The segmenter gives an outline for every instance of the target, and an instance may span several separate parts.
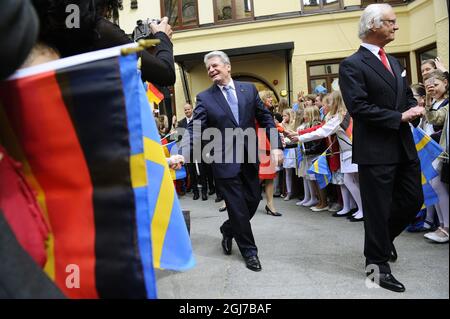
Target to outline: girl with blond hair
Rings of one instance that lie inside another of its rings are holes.
[[[285,137],[286,148],[284,154],[285,156],[283,164],[283,168],[285,172],[285,177],[287,194],[284,198],[285,202],[291,199],[292,191],[292,173],[296,166],[296,159],[295,148],[296,144],[293,144],[289,138]],[[283,118],[282,125],[284,129],[284,132],[290,132],[294,131],[294,127],[295,113],[291,108],[288,108],[283,111]]]
[[[300,175],[307,181],[304,182],[305,190],[305,200],[309,192],[311,198],[307,201],[302,203],[303,206],[310,207],[314,211],[322,211],[328,209],[327,199],[326,194],[324,189],[320,189],[318,185],[314,174],[309,174],[307,171],[318,157],[326,148],[325,139],[317,139],[313,140],[300,142],[303,143],[303,156],[300,167]],[[319,109],[314,106],[305,108],[303,117],[304,119],[304,124],[299,129],[306,129],[321,124]],[[298,136],[294,134],[293,136],[298,138]]]
[[[340,185],[343,199],[343,209],[332,215],[336,217],[349,216],[351,207],[351,195],[358,206],[358,210],[350,220],[353,221],[363,221],[363,215],[358,176],[358,169],[357,165],[352,163],[352,121],[350,116],[347,111],[340,92],[336,91],[329,94],[329,109],[325,119],[325,124],[316,130],[302,135],[292,136],[292,139],[304,142],[322,139],[331,135],[336,134],[340,150],[340,162],[341,172],[344,173],[344,185]]]

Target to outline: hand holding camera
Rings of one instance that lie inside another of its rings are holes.
[[[151,21],[150,26],[152,34],[154,34],[158,32],[164,32],[171,40],[172,34],[173,32],[171,27],[168,23],[168,18],[164,16],[158,24],[157,20],[152,20],[152,23]]]
[[[142,39],[153,39],[155,33],[159,32],[163,32],[171,39],[173,33],[171,27],[168,23],[168,18],[164,16],[161,20],[157,19],[146,19],[145,21],[141,20],[137,20],[137,25],[134,30],[132,36],[134,41],[137,42]]]

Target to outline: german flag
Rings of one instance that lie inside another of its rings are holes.
[[[142,108],[150,110],[138,72],[136,55],[118,56],[119,49],[115,48],[64,59],[24,70],[7,81],[0,83],[0,141],[12,156],[23,163],[26,178],[37,193],[39,203],[51,228],[46,271],[67,296],[74,298],[156,298],[156,287],[153,266],[152,227],[157,230],[152,222],[151,200],[158,197],[163,183],[153,179],[144,162],[136,161],[144,151],[144,121],[150,121],[151,129],[156,130],[153,117],[142,117]],[[170,210],[167,214],[173,214],[173,203],[160,203],[163,208],[168,205]],[[180,240],[189,242],[182,247],[191,247],[188,235]],[[187,254],[193,267],[192,250]],[[159,156],[165,158],[160,145]],[[160,215],[165,211],[160,206]]]
[[[152,83],[148,82],[147,83],[147,95],[149,102],[154,103],[157,105],[161,104],[160,103],[164,98],[164,96]]]

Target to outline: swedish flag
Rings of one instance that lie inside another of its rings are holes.
[[[436,193],[429,182],[439,174],[434,168],[432,164],[433,162],[443,151],[439,144],[437,143],[421,129],[415,126],[412,130],[416,148],[419,158],[420,162],[422,179],[422,183],[424,198],[424,206],[430,206],[435,204],[439,201]]]
[[[423,191],[424,199],[424,204],[422,208],[431,206],[436,204],[439,200],[437,194],[434,190],[431,185],[426,179],[423,173],[420,175],[422,175],[421,179]]]
[[[329,183],[331,180],[331,171],[330,171],[326,157],[327,155],[327,151],[323,152],[325,153],[322,153],[307,171],[307,173],[311,174],[315,174],[318,184],[321,189],[325,188]]]
[[[156,298],[156,283],[153,267],[181,270],[194,266],[191,244],[151,111],[137,68],[137,55],[120,56],[121,47],[92,52],[47,63],[19,71],[10,80],[0,82],[0,139],[11,154],[22,162],[26,178],[36,192],[39,203],[51,229],[47,247],[48,257],[45,272],[69,298]],[[72,289],[66,284],[68,264],[76,265],[80,272],[79,289]]]
[[[416,126],[413,130],[413,135],[417,152],[419,157],[422,172],[428,181],[429,181],[438,175],[435,169],[433,168],[432,163],[443,151],[439,144],[437,143],[428,135],[421,129]]]
[[[166,159],[155,122],[148,102],[145,93],[143,85],[139,85],[139,91],[135,95],[139,100],[141,108],[141,115],[144,152],[140,154],[135,154],[135,165],[141,169],[146,170],[146,176],[142,175],[141,184],[135,186],[144,187],[149,195],[149,208],[151,224],[151,238],[153,257],[153,263],[154,267],[162,269],[179,270],[185,270],[191,268],[195,265],[190,239],[185,222],[174,187],[171,173],[167,164]]]

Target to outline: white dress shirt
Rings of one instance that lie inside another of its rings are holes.
[[[367,49],[377,57],[377,59],[381,61],[381,58],[379,54],[380,49],[381,48],[377,46],[372,44],[364,43],[365,42],[361,43],[361,46]],[[391,69],[392,71],[392,68],[390,64],[389,59],[387,59],[389,66]]]
[[[235,87],[234,82],[231,78],[231,80],[227,86],[229,86],[231,89],[231,94],[235,95],[236,101],[238,101]],[[224,86],[220,85],[218,85],[219,88],[225,98],[226,101],[229,101],[227,100],[226,91],[224,90]]]

